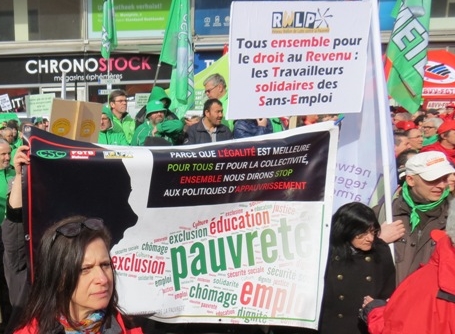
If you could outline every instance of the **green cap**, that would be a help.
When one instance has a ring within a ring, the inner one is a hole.
[[[36,117],[34,121],[34,123],[35,125],[39,123],[43,123],[43,117]]]
[[[105,104],[104,104],[102,109],[102,113],[106,115],[110,120],[112,123],[113,121],[113,115],[111,110],[109,106]]]
[[[165,112],[166,110],[162,102],[157,100],[152,100],[148,102],[146,106],[146,117],[150,114],[156,112],[162,111]]]

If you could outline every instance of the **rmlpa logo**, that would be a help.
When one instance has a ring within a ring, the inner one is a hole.
[[[272,33],[290,33],[313,32],[317,31],[328,32],[329,26],[327,19],[334,16],[328,13],[330,9],[326,9],[322,15],[320,9],[315,12],[310,11],[280,12],[272,12]]]

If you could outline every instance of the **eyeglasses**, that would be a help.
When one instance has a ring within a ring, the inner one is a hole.
[[[357,239],[362,239],[366,237],[371,234],[375,237],[379,235],[380,231],[380,229],[371,229],[367,231],[367,232],[359,234],[354,237]]]
[[[206,95],[207,94],[208,94],[214,89],[219,85],[217,85],[209,89],[207,89],[204,91]]]
[[[116,100],[113,102],[118,103],[127,103],[127,100],[125,99],[121,99],[123,100]]]
[[[61,226],[57,228],[52,238],[51,246],[55,242],[56,238],[60,235],[70,238],[78,236],[81,232],[83,227],[90,229],[95,231],[100,230],[104,227],[104,223],[102,219],[98,218],[89,218],[82,222],[75,222],[66,224]]]

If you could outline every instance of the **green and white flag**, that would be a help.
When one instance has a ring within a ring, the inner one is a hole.
[[[385,69],[387,80],[387,86],[389,95],[408,111],[412,113],[416,112],[419,108],[421,104],[424,73],[425,66],[427,62],[427,49],[429,37],[429,27],[431,4],[431,0],[398,0],[392,13],[396,18],[394,26],[387,49],[386,58]]]
[[[172,101],[171,108],[174,110],[178,117],[182,117],[186,111],[192,108],[194,104],[194,53],[192,45],[190,7],[189,0],[173,0],[172,2],[163,42],[163,47],[160,56],[160,61],[173,66],[170,87],[170,97]]]
[[[101,40],[101,53],[103,58],[108,59],[110,56],[110,52],[116,48],[118,44],[117,38],[117,34],[115,22],[114,0],[104,0],[103,9],[102,39]]]

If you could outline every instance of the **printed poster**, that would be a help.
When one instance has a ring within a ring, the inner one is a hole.
[[[33,252],[44,229],[50,223],[73,214],[104,218],[113,235],[112,262],[117,274],[117,285],[121,307],[129,314],[148,314],[155,312],[153,319],[165,322],[201,322],[223,324],[262,324],[316,328],[320,309],[333,198],[333,186],[338,128],[328,123],[313,125],[270,135],[212,144],[168,147],[113,147],[73,141],[30,127],[25,132],[31,146],[31,163],[26,176],[30,183],[25,189],[24,207],[30,207],[26,219],[30,236],[29,249],[33,263]]]
[[[230,81],[229,90],[229,105],[226,119],[237,119],[248,118],[277,117],[289,115],[357,113],[361,112],[367,57],[367,49],[372,8],[370,1],[333,2],[329,1],[289,1],[239,2],[233,1],[231,8],[231,18],[229,50]]]

